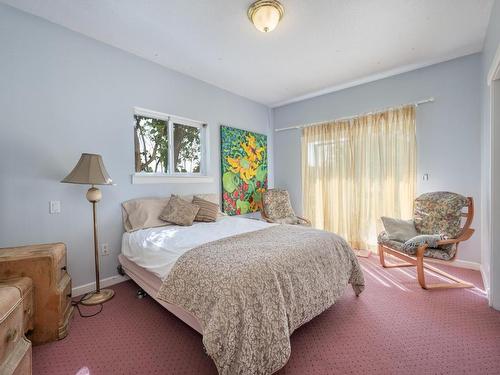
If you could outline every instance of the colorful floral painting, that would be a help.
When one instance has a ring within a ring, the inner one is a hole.
[[[225,126],[221,126],[221,148],[223,211],[229,215],[239,215],[262,210],[262,194],[267,188],[267,136],[252,132]]]

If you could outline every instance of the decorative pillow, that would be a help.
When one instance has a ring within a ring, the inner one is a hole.
[[[220,201],[220,195],[215,193],[207,193],[203,194],[187,195],[182,195],[179,197],[191,203],[194,197],[195,196],[199,198],[213,203],[218,205],[219,207],[218,214],[219,217],[226,216],[228,216],[220,210],[220,204],[219,206]]]
[[[162,220],[175,224],[183,226],[191,226],[200,208],[192,203],[188,202],[177,196],[172,195],[167,205],[159,217]]]
[[[158,218],[168,203],[170,198],[140,198],[138,199],[133,199],[122,203],[122,216],[124,228],[128,232],[136,231],[136,230],[162,226],[171,225]]]
[[[213,222],[217,219],[219,211],[219,205],[217,204],[201,198],[197,196],[194,196],[191,203],[199,207],[199,210],[194,220],[204,222]]]
[[[383,224],[389,240],[404,242],[418,235],[417,231],[414,224],[413,220],[406,220],[396,219],[388,217],[381,217]]]
[[[282,219],[296,216],[291,205],[288,191],[275,189],[271,189],[263,193],[263,209],[265,214],[269,219],[274,220]]]
[[[403,251],[410,253],[414,252],[422,245],[426,244],[432,248],[437,248],[438,246],[437,242],[444,239],[447,239],[447,236],[443,235],[418,235],[406,241],[405,242],[402,247]]]

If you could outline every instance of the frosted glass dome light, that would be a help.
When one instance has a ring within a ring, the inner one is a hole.
[[[269,32],[275,29],[282,17],[284,13],[284,9],[280,2],[276,0],[258,0],[251,5],[248,10],[248,16],[251,21],[258,30],[262,32]]]

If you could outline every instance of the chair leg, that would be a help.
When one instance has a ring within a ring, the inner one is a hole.
[[[424,254],[427,247],[427,245],[423,245],[417,249],[416,259],[417,261],[417,278],[420,285],[423,289],[427,289],[427,286],[425,280],[424,264],[423,259],[423,254]]]
[[[415,266],[414,264],[405,262],[406,263],[390,263],[385,261],[385,251],[383,246],[379,244],[378,247],[378,251],[379,255],[380,263],[384,268],[389,268],[408,267]]]
[[[470,283],[460,279],[441,270],[429,265],[424,263],[424,255],[427,245],[423,245],[417,249],[416,259],[417,263],[417,275],[418,281],[421,287],[426,290],[433,289],[439,289],[462,288],[470,288],[475,286]],[[427,284],[425,280],[425,269],[428,269],[452,281],[448,283],[439,283]]]
[[[378,251],[379,255],[380,263],[383,267],[386,267],[384,255],[384,251],[382,246],[379,243],[378,247]]]

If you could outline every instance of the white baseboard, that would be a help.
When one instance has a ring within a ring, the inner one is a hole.
[[[480,270],[485,290],[489,303],[490,307],[491,305],[490,291],[489,278],[486,276],[483,265],[481,265]]]
[[[116,275],[100,280],[101,287],[107,287],[131,279],[127,276]],[[82,295],[95,290],[95,282],[90,283],[78,286],[72,288],[72,295],[73,297]]]
[[[476,262],[467,261],[458,259],[451,261],[442,261],[426,258],[426,261],[429,261],[442,264],[456,267],[461,268],[470,269],[480,271],[481,269],[481,264]]]

